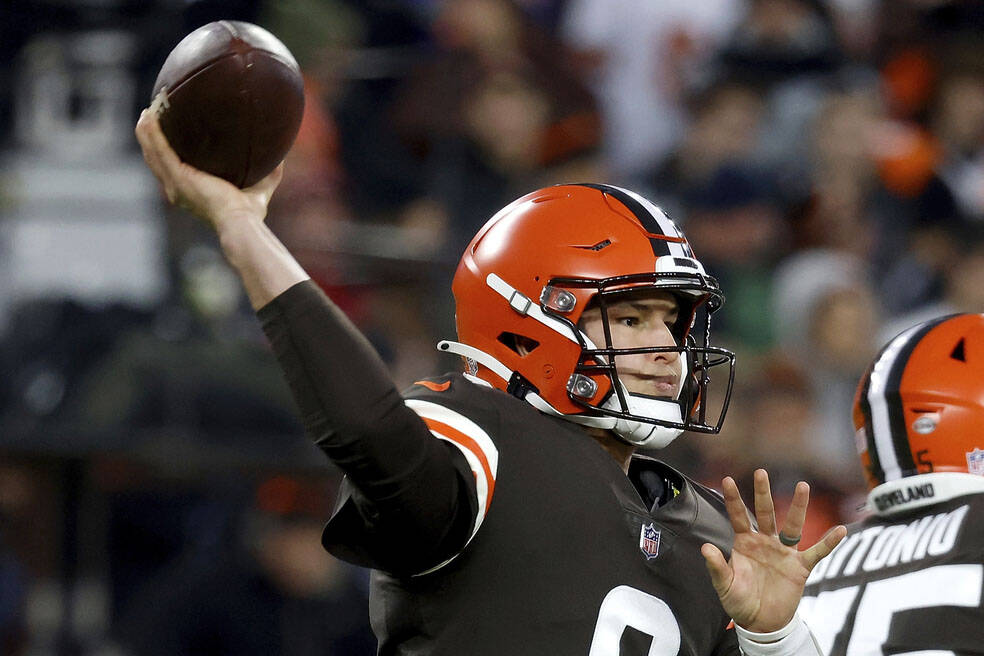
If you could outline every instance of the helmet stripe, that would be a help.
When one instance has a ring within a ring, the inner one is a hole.
[[[669,242],[671,249],[671,253],[678,257],[694,258],[694,254],[687,240],[674,221],[667,216],[664,211],[649,200],[633,191],[627,189],[621,190],[637,201],[644,207],[659,227],[662,234],[682,240],[682,242]],[[674,249],[678,247],[682,253],[677,254]]]
[[[879,483],[884,482],[885,471],[882,469],[877,447],[874,440],[874,435],[871,405],[869,401],[869,393],[871,385],[871,369],[869,369],[865,375],[864,386],[860,398],[860,406],[862,414],[864,418],[864,426],[866,445],[869,461],[869,467],[872,475]]]
[[[648,200],[634,192],[611,185],[588,183],[583,183],[577,186],[583,186],[595,189],[614,197],[629,209],[643,228],[650,234],[661,235],[685,241],[679,242],[657,239],[650,239],[651,246],[656,257],[668,255],[684,258],[694,258],[694,254],[682,234],[674,223],[656,206]]]
[[[885,347],[875,362],[870,377],[870,386],[867,396],[871,409],[874,441],[885,482],[903,477],[917,472],[909,444],[905,420],[899,388],[907,364],[917,344],[930,330],[947,318],[942,318],[917,325],[901,333]]]
[[[901,358],[902,352],[920,327],[916,326],[901,333],[886,346],[872,367],[867,398],[871,409],[873,440],[885,481],[901,479],[902,473],[891,430],[898,424],[893,422],[890,413],[894,408],[894,404],[889,403],[889,395],[898,396],[897,386],[893,394],[890,385],[890,380],[896,380],[901,377],[893,375],[894,366],[901,360],[902,369],[908,356]]]

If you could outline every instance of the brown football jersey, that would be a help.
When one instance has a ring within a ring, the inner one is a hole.
[[[473,530],[467,545],[440,566],[414,576],[394,576],[379,570],[373,573],[370,607],[373,628],[380,642],[380,654],[516,655],[585,654],[592,656],[690,656],[738,653],[737,641],[707,573],[699,546],[709,540],[729,554],[733,534],[720,496],[655,460],[635,456],[627,478],[614,459],[579,426],[541,413],[524,402],[457,373],[417,384],[407,394],[407,404],[424,419],[434,435],[460,448],[472,470]],[[413,540],[413,535],[370,531],[360,519],[358,492],[350,485],[336,513],[325,529],[325,547],[342,557],[372,566],[375,542],[386,541],[388,550]]]
[[[984,525],[979,519],[984,511],[984,479],[967,474],[936,473],[908,477],[882,484],[873,490],[869,500],[876,513],[850,526],[848,535],[826,560],[820,562],[810,576],[800,608],[822,650],[830,656],[876,656],[917,653],[929,656],[984,654]]]

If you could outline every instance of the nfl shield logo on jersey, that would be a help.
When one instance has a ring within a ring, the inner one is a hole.
[[[652,522],[648,525],[642,525],[640,536],[640,548],[647,560],[654,558],[658,555],[660,540],[660,532],[656,530]]]
[[[984,476],[984,450],[976,448],[971,452],[966,453],[966,457],[969,473]]]

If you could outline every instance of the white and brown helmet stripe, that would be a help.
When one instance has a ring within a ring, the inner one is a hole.
[[[655,257],[671,256],[684,262],[683,266],[692,266],[698,264],[689,243],[674,221],[660,208],[644,197],[630,190],[612,185],[592,183],[580,183],[576,185],[596,189],[615,198],[627,208],[646,232],[652,235],[650,241]]]
[[[913,352],[922,339],[934,328],[954,316],[948,315],[916,325],[902,332],[884,346],[860,382],[856,404],[863,418],[863,436],[868,457],[868,472],[877,483],[895,480],[919,473],[910,444],[910,435],[905,416],[900,386]]]

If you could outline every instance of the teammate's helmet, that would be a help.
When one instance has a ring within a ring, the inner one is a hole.
[[[733,381],[734,354],[708,345],[710,315],[725,301],[716,281],[707,275],[681,232],[659,208],[634,192],[605,184],[556,185],[527,194],[500,210],[473,238],[460,261],[453,285],[459,342],[442,342],[438,348],[464,356],[471,373],[547,412],[584,425],[611,429],[625,441],[640,446],[663,446],[685,430],[713,433],[720,431]],[[599,307],[607,326],[606,304],[615,294],[646,289],[669,291],[679,300],[679,318],[671,330],[679,346],[614,349],[606,330],[606,344],[594,345],[577,325],[587,306]],[[618,379],[618,356],[679,351],[684,371],[674,399],[630,394]],[[707,418],[709,368],[724,364],[728,383],[719,410]]]
[[[861,380],[855,397],[853,415],[861,458],[869,487],[908,476],[931,472],[966,472],[984,475],[984,314],[961,314],[937,318],[915,326],[899,334],[883,348]]]

